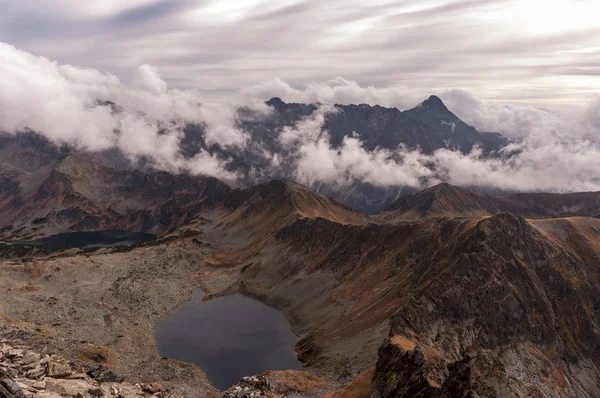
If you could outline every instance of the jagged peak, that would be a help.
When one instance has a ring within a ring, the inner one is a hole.
[[[449,110],[443,102],[439,97],[435,95],[431,95],[428,99],[421,103],[421,106],[427,109],[435,111],[441,111],[450,112]]]
[[[287,104],[279,97],[273,97],[266,102],[267,105],[272,106],[278,108],[276,107],[282,106]]]

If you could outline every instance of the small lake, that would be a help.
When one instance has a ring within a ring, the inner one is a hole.
[[[254,299],[240,294],[215,298],[202,302],[203,293],[198,293],[190,301],[168,315],[160,322],[156,334],[160,356],[195,364],[205,372],[213,385],[223,390],[238,382],[241,377],[253,375],[267,370],[300,369],[302,364],[296,357],[294,346],[299,340],[293,333],[287,320],[281,311]]]
[[[71,248],[90,249],[116,247],[131,246],[154,240],[157,235],[141,232],[132,232],[111,230],[105,231],[97,231],[75,232],[62,233],[35,240],[16,242],[22,245],[46,247],[54,249],[66,249]]]

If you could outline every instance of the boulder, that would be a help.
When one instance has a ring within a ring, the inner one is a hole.
[[[52,360],[48,362],[48,376],[51,377],[64,377],[68,376],[72,374],[72,370],[70,366],[68,364],[60,362],[52,361]]]
[[[41,357],[40,355],[31,351],[28,351],[19,361],[21,365],[29,365],[33,363],[38,362],[40,361]]]
[[[0,381],[0,398],[23,398],[24,396],[23,392],[21,388],[17,382],[11,379],[6,378],[1,380]]]
[[[88,391],[96,387],[87,382],[82,380],[58,379],[46,378],[46,391],[53,392],[61,395],[70,396],[74,396],[89,397],[90,395]]]

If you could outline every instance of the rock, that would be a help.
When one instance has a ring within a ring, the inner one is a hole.
[[[34,368],[29,370],[25,373],[28,378],[34,379],[38,379],[42,377],[46,374],[46,368],[42,366],[38,365],[38,366]]]
[[[18,383],[11,379],[5,378],[0,381],[0,398],[20,398],[24,397],[23,392]]]
[[[101,383],[110,382],[122,382],[124,379],[111,372],[105,365],[98,365],[96,366],[90,366],[86,367],[86,371],[87,375]]]
[[[140,386],[143,391],[148,393],[155,394],[164,391],[165,387],[158,383],[152,383],[150,384],[143,384]]]
[[[67,376],[64,378],[71,379],[84,379],[84,380],[88,378],[88,377],[86,374],[82,373],[74,373],[72,374]]]
[[[46,382],[43,380],[39,381],[38,381],[32,384],[30,387],[36,390],[44,390],[46,387]]]
[[[95,397],[103,397],[104,395],[104,391],[100,388],[90,388],[88,391],[89,394]]]
[[[271,389],[269,380],[263,375],[256,376],[244,377],[234,386],[227,391],[223,396],[223,398],[267,398],[267,393]]]
[[[402,347],[387,339],[380,348],[375,375],[372,383],[374,392],[378,398],[405,398],[416,397],[441,398],[440,385],[433,380],[440,378],[440,369],[433,364],[427,361],[420,347]]]
[[[72,370],[68,364],[54,361],[52,361],[52,360],[48,362],[48,376],[53,377],[63,377],[68,376],[72,374]]]
[[[28,351],[20,360],[19,362],[23,365],[29,365],[35,362],[36,362],[40,361],[41,357],[40,355],[31,351]]]
[[[3,344],[1,348],[0,347],[0,352],[2,352],[3,356],[6,356],[8,353],[12,348],[11,346],[7,344]]]
[[[55,379],[46,378],[46,391],[53,392],[57,393],[61,395],[73,396],[74,397],[79,395],[82,397],[88,396],[88,391],[95,387],[85,381],[81,380]]]
[[[25,390],[27,390],[29,387],[29,383],[26,382],[29,380],[25,379],[15,379],[17,380],[12,380],[16,382],[20,389]]]
[[[145,396],[144,392],[139,388],[127,382],[122,382],[124,383],[119,384],[117,390],[119,394],[112,394],[124,398],[137,398]]]
[[[44,391],[40,391],[33,396],[36,398],[63,398],[61,395],[53,392]]]
[[[5,353],[5,354],[7,358],[14,360],[15,358],[19,358],[23,357],[24,351],[25,350],[19,349],[12,349]]]

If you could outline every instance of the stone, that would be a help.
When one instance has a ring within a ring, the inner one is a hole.
[[[36,390],[44,390],[46,387],[46,382],[43,380],[39,380],[41,381],[37,381],[30,386],[32,388]]]
[[[103,397],[104,395],[104,391],[100,388],[90,388],[88,391],[89,394],[95,397]]]
[[[11,349],[5,354],[7,358],[14,360],[15,358],[19,358],[23,357],[24,351],[25,350],[19,349]]]
[[[151,383],[149,384],[143,384],[140,386],[142,390],[149,393],[154,394],[164,391],[165,387],[158,383]]]
[[[29,384],[27,383],[27,379],[16,379],[18,380],[14,380],[20,388],[20,389],[25,390],[29,388]]]
[[[42,366],[38,365],[38,366],[34,368],[29,370],[25,373],[28,378],[34,379],[38,379],[42,377],[46,374],[46,368]]]
[[[44,391],[40,391],[33,396],[36,398],[63,398],[61,395],[53,392]]]
[[[110,382],[122,382],[124,379],[111,372],[105,365],[97,365],[93,366],[87,366],[86,371],[87,375],[101,383]]]
[[[271,388],[269,380],[263,375],[256,376],[244,377],[234,386],[224,393],[223,398],[263,398],[267,397],[267,393]]]
[[[121,397],[126,398],[135,398],[144,397],[145,395],[143,391],[139,388],[129,383],[125,382],[124,382],[119,385],[119,393]]]
[[[74,373],[72,374],[67,376],[64,378],[71,379],[86,379],[88,378],[86,374],[82,373]]]
[[[2,380],[1,379],[0,383],[3,387],[11,393],[15,395],[19,393],[21,389],[20,385],[15,381],[11,379],[6,378]]]
[[[48,376],[53,377],[63,377],[68,376],[72,374],[72,371],[69,365],[65,363],[57,362],[52,360],[48,362]]]
[[[40,361],[41,357],[40,355],[31,351],[29,351],[21,358],[19,362],[23,365],[27,365]]]
[[[57,379],[46,378],[46,391],[53,392],[57,393],[61,395],[73,396],[74,397],[78,395],[85,397],[90,389],[95,387],[85,381],[81,380]]]

